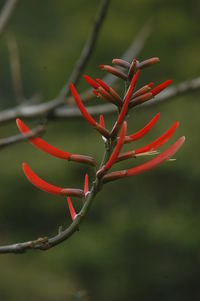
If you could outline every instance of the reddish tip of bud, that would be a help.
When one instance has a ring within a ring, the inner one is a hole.
[[[49,193],[54,194],[60,195],[62,192],[62,190],[63,188],[58,187],[48,183],[37,176],[30,168],[26,163],[23,163],[22,167],[26,177],[33,185],[42,190]]]
[[[152,82],[148,84],[148,87],[152,88],[154,84],[154,82]]]
[[[94,88],[92,91],[94,95],[98,97],[99,95],[99,94]]]
[[[102,64],[100,64],[99,67],[100,69],[104,69],[104,65]]]
[[[166,88],[171,84],[172,80],[166,80],[166,81],[162,83],[150,91],[150,94],[151,92],[154,97],[156,95]]]
[[[89,84],[91,86],[96,89],[99,87],[99,84],[95,82],[92,78],[87,75],[83,75],[83,77]]]
[[[76,213],[72,204],[70,197],[67,197],[67,200],[70,213],[72,220],[74,220],[77,214]]]
[[[105,82],[98,78],[96,80],[98,83],[99,84],[108,92],[110,92],[110,88]]]
[[[84,193],[86,197],[87,192],[88,194],[89,189],[88,176],[87,172],[85,175],[84,189]]]

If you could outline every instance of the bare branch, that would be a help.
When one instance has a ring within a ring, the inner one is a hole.
[[[18,117],[22,118],[33,119],[37,117],[42,116],[48,113],[52,108],[52,102],[56,101],[56,99],[51,101],[38,105],[32,105],[24,107],[25,106],[17,106],[13,108],[0,112],[0,123],[10,122],[10,121],[14,120]],[[144,46],[145,43],[150,34],[151,30],[149,26],[145,25],[143,29],[139,33],[131,44],[127,51],[123,54],[122,59],[130,61],[133,57],[138,55]],[[62,111],[54,108],[50,116],[49,114],[48,119],[53,118],[69,118],[72,113],[72,117],[79,117],[80,115],[77,109],[69,106],[70,107],[63,107],[64,113],[62,115]],[[109,84],[113,84],[116,82],[117,78],[109,74],[102,79]],[[116,109],[108,105],[104,105],[100,107],[102,107],[105,113],[111,113]],[[83,99],[87,97],[87,100],[95,98],[94,97],[90,90],[86,90],[88,91],[83,92]],[[69,103],[73,102],[74,103],[73,99],[70,97],[68,97]],[[92,112],[96,110],[95,108],[91,108]],[[99,114],[99,110],[97,105],[98,114]],[[63,89],[60,91],[64,91],[64,87]],[[60,92],[61,95],[64,92]]]
[[[7,0],[0,13],[0,36],[3,31],[10,17],[11,16],[16,4],[18,0]]]
[[[46,127],[42,125],[39,126],[31,130],[31,133],[24,135],[19,134],[17,135],[11,136],[7,138],[4,138],[0,139],[0,149],[2,149],[10,145],[16,144],[17,143],[22,142],[30,138],[36,137],[37,136],[44,132],[46,129]]]

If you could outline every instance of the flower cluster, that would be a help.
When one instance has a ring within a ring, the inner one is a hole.
[[[158,152],[158,148],[168,141],[177,129],[179,123],[175,122],[167,131],[155,140],[145,146],[126,152],[122,152],[123,145],[140,139],[151,130],[160,117],[160,113],[156,114],[153,119],[140,130],[132,134],[127,134],[127,122],[125,121],[128,111],[134,107],[150,100],[170,85],[171,80],[167,80],[155,87],[153,81],[136,90],[136,86],[140,72],[144,68],[150,66],[159,62],[159,58],[151,58],[141,62],[135,59],[130,63],[121,59],[112,59],[113,66],[107,65],[100,65],[100,69],[112,74],[121,79],[125,82],[125,93],[123,97],[116,92],[115,90],[102,80],[98,78],[95,80],[87,75],[83,76],[85,80],[93,89],[92,91],[97,98],[111,103],[117,107],[119,113],[116,121],[111,130],[106,128],[103,115],[99,115],[99,122],[94,119],[88,112],[72,82],[70,88],[75,101],[84,119],[94,128],[99,132],[103,139],[105,146],[105,152],[102,163],[98,166],[96,160],[90,156],[75,154],[61,150],[49,144],[39,137],[29,138],[30,143],[39,149],[55,157],[66,160],[87,164],[95,168],[96,172],[95,178],[89,189],[88,176],[89,175],[85,174],[84,189],[58,187],[48,183],[35,174],[26,163],[23,163],[23,170],[28,180],[38,188],[52,194],[64,195],[66,196],[72,220],[76,219],[77,215],[71,201],[70,197],[80,197],[83,201],[83,206],[101,189],[102,185],[108,182],[136,175],[154,168],[163,162],[170,159],[179,149],[185,141],[185,136],[181,137],[165,151],[161,153]],[[109,172],[113,165],[120,161],[126,160],[131,158],[146,155],[156,155],[156,157],[138,166],[131,167],[127,169]],[[17,119],[17,125],[21,133],[25,135],[32,131],[19,119]]]

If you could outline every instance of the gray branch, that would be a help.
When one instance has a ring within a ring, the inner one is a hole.
[[[63,108],[65,113],[60,115],[61,110],[58,109],[56,104],[60,103],[61,96],[58,96],[58,103],[57,98],[48,102],[41,104],[25,106],[20,105],[0,112],[0,123],[10,122],[10,121],[14,120],[18,117],[22,118],[33,119],[38,117],[42,117],[51,111],[51,115],[48,116],[48,119],[53,118],[59,118],[70,117],[71,112],[73,112],[72,116],[73,117],[81,116],[75,112],[77,112],[77,109],[69,106]],[[126,52],[122,55],[122,59],[129,61],[140,53],[144,46],[146,41],[149,36],[151,31],[149,26],[145,25],[141,31],[138,34]],[[108,74],[102,79],[110,85],[114,84],[118,79],[114,76]],[[65,87],[61,91],[59,95],[63,95]],[[109,111],[115,109],[108,105]],[[91,91],[89,90],[84,93],[87,94]],[[73,74],[77,73],[74,70],[72,73]],[[106,7],[103,4],[102,7]],[[73,81],[76,79],[74,77]],[[65,96],[64,100],[67,98]],[[88,41],[86,44],[88,45]]]

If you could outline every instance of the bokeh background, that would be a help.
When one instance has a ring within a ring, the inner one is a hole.
[[[177,301],[200,300],[200,198],[199,189],[200,165],[199,161],[200,147],[199,133],[200,125],[200,92],[195,92],[158,105],[132,112],[129,117],[129,133],[134,132],[143,126],[160,110],[161,118],[150,134],[136,145],[143,145],[160,135],[176,120],[180,120],[180,126],[173,140],[185,133],[187,139],[185,145],[176,156],[176,162],[166,163],[151,172],[107,185],[97,197],[89,215],[81,227],[81,231],[64,243],[46,252],[35,251],[22,255],[0,255],[0,300],[6,301],[21,300],[39,301],[68,300],[112,301],[131,300],[143,301],[148,300]],[[40,93],[45,101],[55,97],[70,74],[92,25],[99,1],[68,0],[30,1],[20,0],[4,34],[0,36],[0,108],[4,109],[16,105],[12,84],[9,60],[8,37],[12,36],[16,39],[19,49],[24,97],[29,98],[36,93]],[[96,78],[104,75],[98,68],[99,63],[110,63],[113,57],[120,57],[128,47],[143,25],[151,19],[153,31],[138,59],[142,60],[154,56],[160,56],[161,63],[142,72],[140,84],[152,81],[157,83],[172,77],[174,84],[200,76],[200,25],[200,1],[169,0],[165,1],[151,0],[114,0],[111,4],[94,53],[86,69],[87,73]],[[67,186],[82,186],[85,171],[88,171],[92,182],[93,175],[91,170],[79,164],[67,163],[39,152],[26,142],[0,150],[0,241],[1,245],[55,234],[60,225],[66,226],[70,221],[65,199],[42,192],[30,185],[22,173],[21,165],[23,161],[27,162],[37,174],[51,183]],[[104,147],[98,136],[83,119],[49,122],[45,139],[58,147],[74,152],[94,155],[99,161]],[[14,122],[0,126],[0,138],[18,133]],[[108,127],[113,124],[115,116],[106,117]],[[82,79],[79,85],[79,91],[86,89],[86,85]],[[38,120],[27,123],[34,126]],[[73,201],[78,209],[78,200]],[[1,0],[0,7],[5,3]],[[144,161],[138,159],[136,163]]]

